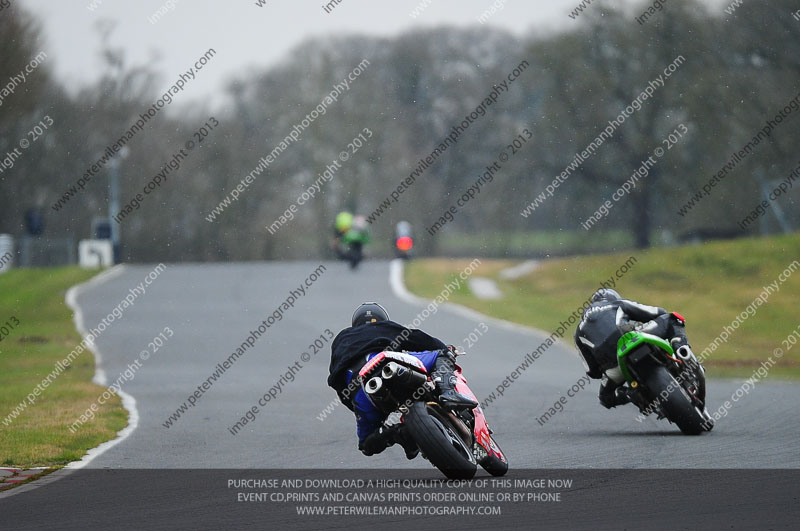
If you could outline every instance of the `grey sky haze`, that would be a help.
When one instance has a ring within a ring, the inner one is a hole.
[[[111,39],[113,45],[124,49],[128,66],[150,63],[162,74],[161,82],[165,87],[210,47],[219,54],[187,90],[186,99],[212,98],[226,87],[229,81],[249,68],[264,69],[287,57],[293,47],[310,37],[327,35],[360,34],[391,36],[416,28],[428,28],[446,24],[460,27],[479,26],[478,17],[493,5],[502,6],[486,24],[521,35],[559,31],[581,23],[568,16],[580,0],[525,1],[521,0],[409,0],[403,1],[343,0],[329,14],[322,8],[323,0],[266,0],[265,7],[258,7],[255,0],[239,0],[227,2],[219,0],[16,0],[42,21],[45,41],[41,44],[57,77],[72,90],[96,80],[101,70],[100,38],[96,28],[98,21],[107,20],[117,23]],[[147,20],[168,4],[175,6],[154,24]],[[410,14],[417,7],[425,8],[415,19]]]

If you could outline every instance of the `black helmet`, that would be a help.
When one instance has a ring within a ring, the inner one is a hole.
[[[601,288],[596,291],[593,295],[591,300],[592,302],[605,301],[614,301],[621,300],[619,293],[612,289],[605,288]]]
[[[364,302],[355,311],[352,317],[352,326],[354,327],[369,323],[385,321],[389,320],[388,312],[379,304],[374,302]]]

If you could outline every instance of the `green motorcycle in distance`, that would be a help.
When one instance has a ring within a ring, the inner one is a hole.
[[[711,431],[714,423],[705,406],[706,393],[705,370],[692,352],[686,345],[674,351],[670,343],[659,337],[641,332],[628,332],[619,339],[617,349],[618,363],[630,389],[628,393],[632,401],[644,415],[657,414],[658,419],[665,418],[677,425],[684,434],[697,435],[705,431]]]
[[[369,243],[371,239],[369,233],[367,219],[362,215],[353,216],[350,212],[345,211],[338,214],[334,223],[334,237],[332,243],[332,249],[338,258],[349,263],[351,269],[355,270],[364,257],[363,250],[364,246]]]
[[[366,230],[361,230],[357,228],[352,228],[343,235],[340,240],[340,257],[349,263],[351,269],[356,269],[363,258],[363,247],[370,242],[370,237]]]

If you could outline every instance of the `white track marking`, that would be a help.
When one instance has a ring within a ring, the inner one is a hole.
[[[519,278],[528,274],[536,269],[540,266],[540,262],[536,260],[528,260],[516,266],[500,271],[499,276],[506,280],[513,280]]]
[[[139,416],[134,397],[120,389],[117,394],[121,399],[123,407],[128,411],[128,425],[117,433],[117,437],[89,450],[82,459],[67,464],[65,468],[73,470],[83,468],[96,458],[128,437],[138,426]],[[118,265],[82,284],[70,288],[66,295],[66,303],[74,312],[74,319],[75,325],[82,338],[88,336],[88,331],[85,327],[83,313],[77,303],[77,296],[85,290],[96,287],[121,274],[125,270],[125,265]],[[95,343],[87,342],[88,347],[94,355],[96,368],[93,383],[102,386],[107,386],[108,382],[103,366],[102,355]]]
[[[501,328],[528,335],[542,341],[551,335],[547,332],[485,315],[479,312],[452,302],[446,302],[440,306],[445,310],[465,318],[480,322],[490,323]],[[430,301],[412,294],[406,288],[403,275],[404,267],[403,260],[395,259],[390,264],[389,282],[395,296],[410,304],[421,305],[428,305]]]
[[[480,299],[493,300],[501,299],[503,295],[494,280],[483,277],[473,277],[468,280],[469,288],[476,297]]]
[[[127,438],[138,426],[139,416],[134,397],[120,390],[116,393],[121,397],[123,407],[128,411],[128,425],[117,433],[117,437],[89,450],[82,459],[68,463],[65,467],[39,479],[0,493],[0,499],[24,493],[49,484],[69,475],[75,470],[83,468],[95,458]],[[81,335],[82,340],[88,334],[85,327],[83,313],[77,302],[78,295],[85,290],[96,287],[121,274],[125,269],[125,265],[118,265],[81,284],[71,287],[66,293],[65,302],[74,311],[73,318],[76,328]],[[87,347],[93,353],[95,360],[95,372],[92,382],[98,385],[107,386],[107,380],[105,372],[102,366],[102,356],[96,345],[87,341]]]

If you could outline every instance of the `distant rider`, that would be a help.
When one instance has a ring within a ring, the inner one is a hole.
[[[351,266],[355,267],[362,258],[362,251],[364,246],[369,243],[370,239],[368,228],[368,224],[365,217],[360,215],[355,216],[345,211],[338,214],[334,223],[334,230],[333,249],[339,259],[351,262]]]
[[[478,403],[455,391],[455,348],[446,346],[443,342],[418,329],[410,329],[390,320],[386,311],[380,304],[368,302],[360,305],[353,314],[350,327],[341,331],[333,341],[328,383],[337,393],[344,404],[355,413],[357,422],[358,449],[368,456],[380,453],[397,442],[404,448],[408,458],[412,459],[419,453],[416,445],[406,437],[402,427],[394,426],[387,428],[382,425],[388,416],[375,407],[358,382],[354,380],[368,360],[386,350],[405,351],[421,360],[433,378],[440,395],[440,404],[451,409],[477,408]]]
[[[335,252],[340,259],[345,259],[346,257],[342,248],[341,243],[342,237],[349,231],[352,226],[354,217],[350,212],[345,211],[338,213],[334,221],[333,228],[333,248]]]
[[[342,234],[341,239],[342,243],[346,245],[357,245],[362,246],[370,242],[370,238],[368,228],[368,224],[365,217],[361,215],[352,216],[352,222],[347,230]]]
[[[598,397],[602,405],[609,409],[630,402],[629,390],[622,386],[626,381],[617,362],[617,342],[623,334],[634,330],[655,335],[669,341],[675,350],[682,346],[689,346],[685,331],[685,321],[678,313],[668,313],[665,309],[646,305],[624,299],[613,289],[600,289],[592,295],[591,306],[584,311],[582,319],[575,332],[574,339],[588,368],[587,375],[595,379],[603,379]]]

